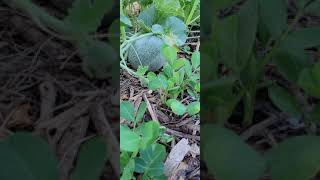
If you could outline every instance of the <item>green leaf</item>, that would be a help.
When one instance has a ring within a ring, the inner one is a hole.
[[[158,77],[151,80],[150,81],[148,87],[150,90],[165,89],[169,86],[168,85],[166,77],[163,75],[159,75]]]
[[[317,27],[312,27],[302,28],[298,30],[291,32],[285,39],[281,44],[281,46],[284,46],[291,49],[304,49],[312,47],[315,47],[320,45],[320,27],[319,27],[315,26]]]
[[[135,169],[135,163],[134,159],[130,159],[130,160],[124,168],[123,171],[122,175],[120,179],[121,180],[132,180],[134,171]]]
[[[231,131],[224,128],[216,125],[211,124],[209,125],[205,125],[201,128],[201,132],[203,137],[201,144],[204,144],[201,148],[203,153],[201,154],[207,165],[209,172],[214,173],[216,180],[256,180],[260,178],[263,174],[265,170],[265,163],[263,158],[240,138],[240,137]],[[229,171],[232,170],[232,173]]]
[[[147,104],[145,102],[141,102],[141,103],[138,109],[136,116],[135,122],[140,122],[142,119],[145,113],[147,108]]]
[[[143,10],[139,15],[137,19],[138,19],[138,21],[142,22],[145,26],[150,27],[155,23],[156,19],[156,10],[154,5],[151,5],[151,6]]]
[[[130,129],[129,127],[122,125],[120,125],[120,149],[124,151],[132,152],[136,152],[138,151],[140,146],[141,140],[140,136],[135,132]]]
[[[249,59],[253,49],[255,43],[258,24],[258,0],[248,0],[242,7],[240,10],[239,14],[238,35],[237,55],[238,59],[238,63],[237,64],[242,67],[245,66]]]
[[[164,167],[163,162],[166,156],[166,151],[164,146],[159,144],[153,144],[142,150],[141,149],[140,154],[139,158],[136,159],[136,167],[135,172],[147,174],[151,176],[159,176],[163,174],[163,171]]]
[[[279,86],[273,86],[269,88],[269,96],[273,103],[275,105],[282,111],[289,114],[290,115],[297,118],[301,116],[302,114],[302,109],[298,102],[292,94],[291,94],[285,89]]]
[[[180,46],[184,45],[187,39],[187,28],[183,21],[176,17],[172,16],[167,18],[164,24],[164,28],[166,33],[166,35],[164,39],[166,43],[167,44],[171,46],[175,45]]]
[[[158,0],[153,2],[160,16],[167,16],[165,17],[172,16],[178,16],[182,17],[184,16],[184,12],[182,7],[181,6],[179,1],[175,0]]]
[[[133,104],[128,101],[122,101],[120,105],[120,113],[121,117],[127,120],[128,121],[135,121],[135,111],[133,105]]]
[[[113,1],[99,0],[92,1],[90,0],[77,0],[73,3],[73,7],[69,10],[68,16],[64,19],[65,23],[71,26],[76,32],[85,33],[93,32],[97,29],[101,22],[103,17],[107,11],[111,9]]]
[[[142,138],[141,147],[144,148],[153,143],[158,139],[160,132],[160,126],[159,122],[155,121],[150,121],[144,124],[143,123],[142,130]]]
[[[286,179],[295,180],[310,180],[319,171],[320,167],[320,158],[319,154],[320,150],[320,138],[316,136],[300,136],[298,137],[291,138],[281,143],[269,152],[268,157],[269,157],[270,171],[273,180],[282,180]]]
[[[293,49],[282,47],[276,52],[274,57],[275,59],[275,63],[278,69],[283,76],[288,80],[294,83],[296,83],[298,80],[300,72],[305,68],[309,66],[309,64],[308,59],[309,59],[308,55],[305,50],[301,49]]]
[[[126,16],[122,14],[120,14],[120,21],[122,24],[123,25],[130,27],[132,27],[132,24],[130,19]]]
[[[194,115],[200,112],[200,102],[194,102],[190,103],[187,107],[187,111],[189,115]]]
[[[130,161],[130,157],[128,152],[121,152],[120,157],[120,169],[122,173],[125,167],[129,162]]]
[[[79,157],[77,161],[75,169],[73,174],[71,180],[99,180],[103,169],[108,158],[107,147],[103,138],[99,137],[96,137],[91,139],[83,145],[82,146],[79,153]]]
[[[200,66],[200,53],[201,52],[197,51],[193,53],[191,58],[192,66],[195,70],[196,69]]]
[[[173,47],[166,45],[162,47],[161,50],[165,59],[169,62],[170,65],[174,64],[173,63],[177,58],[177,50]]]
[[[0,157],[1,161],[0,166],[1,171],[0,176],[0,180],[47,180],[58,180],[58,172],[57,167],[58,163],[53,153],[46,142],[40,138],[32,135],[28,133],[17,133],[10,136],[4,140],[0,142]]]
[[[185,62],[183,62],[187,59],[183,58],[178,58],[180,59],[175,60],[173,64],[173,68],[176,70],[181,68],[182,67],[183,67]]]
[[[269,1],[263,0],[259,0],[260,6],[260,14],[262,21],[268,30],[269,32],[273,37],[274,38],[278,38],[283,32],[286,29],[287,25],[287,5],[285,0],[267,0]]]
[[[137,74],[141,76],[144,76],[145,74],[148,70],[148,66],[139,66],[137,70]]]
[[[154,24],[156,25],[152,25],[152,32],[156,34],[164,34],[164,30],[162,26],[158,24]]]
[[[186,113],[187,109],[185,105],[184,105],[180,102],[176,100],[172,100],[170,103],[170,107],[175,114],[178,115],[184,115],[182,114]]]
[[[82,61],[82,66],[85,73],[91,78],[105,79],[111,76],[113,77],[117,75],[110,73],[114,67],[112,67],[118,57],[115,51],[111,45],[105,42],[90,39],[90,40],[78,43],[80,52],[80,54]]]
[[[320,98],[320,63],[318,63],[313,66],[315,67],[304,69],[301,73],[299,77],[298,84],[298,85],[304,89],[306,93],[312,96]]]
[[[216,32],[214,32],[216,40],[217,46],[216,46],[220,52],[221,58],[220,62],[226,65],[233,70],[240,68],[236,65],[237,51],[239,41],[238,40],[238,27],[239,19],[237,15],[233,15],[218,21],[216,27]]]

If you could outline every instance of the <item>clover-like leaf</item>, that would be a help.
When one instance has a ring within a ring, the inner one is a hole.
[[[134,109],[133,104],[128,101],[122,101],[120,105],[120,113],[121,117],[129,121],[135,121],[135,113]]]
[[[133,152],[137,152],[139,149],[141,141],[141,137],[135,132],[133,131],[128,127],[124,125],[120,125],[120,149],[124,151]]]
[[[320,138],[316,136],[300,136],[285,140],[276,147],[269,152],[268,153],[268,162],[270,166],[270,170],[271,176],[273,180],[282,180],[286,179],[295,180],[310,180],[320,169],[320,158],[319,154],[320,150]]]
[[[1,161],[0,166],[1,171],[0,176],[0,180],[45,180],[58,180],[58,170],[57,168],[58,162],[54,155],[54,151],[50,150],[49,145],[45,141],[38,137],[32,135],[28,133],[17,133],[10,136],[4,140],[0,142],[0,157]]]
[[[189,115],[194,115],[200,112],[200,102],[194,102],[190,103],[187,107],[187,111]]]
[[[112,5],[113,1],[105,0],[94,0],[96,1],[88,0],[77,0],[73,3],[73,7],[69,10],[68,16],[64,19],[65,23],[71,26],[76,32],[87,33],[96,31],[101,22],[103,17],[107,11],[111,9],[113,4]]]
[[[94,180],[98,180],[101,174],[106,162],[108,157],[107,148],[106,144],[103,138],[99,137],[96,137],[91,139],[83,145],[82,145],[79,153],[79,157],[77,161],[76,166],[72,175],[71,180],[87,180],[89,179]]]
[[[214,174],[217,180],[237,180],[241,179],[250,180],[256,180],[260,178],[264,172],[265,168],[265,162],[263,158],[240,138],[240,137],[231,131],[219,126],[211,124],[207,124],[209,125],[204,125],[201,129],[201,134],[204,138],[201,141],[201,148],[202,152],[201,154],[210,172]],[[229,172],[232,168],[232,173]]]
[[[281,110],[286,113],[287,113],[296,118],[299,118],[302,114],[302,109],[298,102],[292,94],[291,94],[285,89],[279,86],[273,86],[269,88],[269,96],[273,103]]]
[[[136,157],[136,167],[135,172],[147,174],[151,176],[158,176],[162,175],[164,171],[164,167],[163,162],[166,156],[165,146],[158,144],[153,144],[140,151],[140,155],[137,159]]]

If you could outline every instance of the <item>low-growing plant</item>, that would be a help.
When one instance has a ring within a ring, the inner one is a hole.
[[[143,174],[142,179],[167,179],[164,175],[164,161],[166,157],[166,147],[159,142],[166,143],[171,142],[171,137],[164,133],[164,128],[160,126],[159,122],[155,120],[145,122],[143,119],[147,106],[145,102],[142,102],[137,110],[135,110],[133,105],[128,101],[122,101],[120,105],[121,110],[120,113],[121,117],[125,119],[128,125],[122,124],[120,126],[120,160],[121,180],[130,180],[134,179],[134,172],[141,174]]]
[[[32,134],[24,132],[18,132],[0,141],[0,157],[1,161],[0,166],[1,170],[0,179],[7,180],[22,180],[20,179],[29,180],[58,180],[60,179],[58,171],[58,162],[53,152],[45,141],[38,137],[32,135]],[[81,146],[75,168],[74,169],[70,178],[72,180],[99,180],[108,157],[107,147],[104,141],[101,137],[96,137],[90,139]]]
[[[117,74],[118,68],[112,67],[112,65],[117,65],[117,55],[113,47],[108,43],[95,39],[92,35],[100,25],[102,19],[107,11],[112,8],[112,1],[100,0],[91,1],[91,0],[75,0],[72,7],[69,11],[67,16],[62,20],[50,15],[44,10],[36,5],[30,0],[4,0],[4,2],[11,6],[22,10],[28,13],[32,18],[44,31],[57,38],[67,40],[71,42],[79,49],[79,53],[83,61],[83,70],[90,78],[107,78],[111,76],[111,71]],[[53,29],[56,32],[52,32]]]
[[[320,44],[320,30],[319,25],[303,27],[298,26],[299,19],[305,14],[319,14],[320,0],[301,0],[289,1],[296,3],[298,11],[293,20],[288,22],[287,0],[248,0],[240,3],[236,0],[218,1],[207,1],[207,8],[213,7],[213,14],[208,15],[208,21],[213,22],[213,26],[203,26],[202,57],[202,62],[207,65],[202,68],[202,103],[201,152],[202,158],[206,161],[209,171],[213,173],[217,180],[233,180],[238,179],[257,180],[267,173],[274,180],[288,179],[292,180],[309,180],[316,176],[320,169],[319,156],[315,155],[320,151],[320,138],[314,135],[315,131],[311,128],[314,123],[319,123],[319,96],[320,88],[319,83],[320,77],[319,58],[312,60],[308,54],[310,48],[318,48]],[[307,135],[289,138],[284,140],[268,151],[262,156],[243,141],[241,137],[221,126],[233,115],[236,108],[239,104],[243,105],[243,118],[242,123],[244,127],[252,125],[255,109],[256,94],[262,89],[267,89],[269,98],[274,105],[291,119],[304,121],[308,131]],[[282,75],[281,79],[287,83],[265,80],[265,70],[270,63]],[[234,6],[233,11],[220,11]],[[304,108],[307,106],[313,109]]]
[[[199,100],[200,86],[200,53],[197,51],[193,53],[191,58],[191,62],[185,58],[178,58],[177,53],[177,48],[165,45],[162,48],[162,52],[165,58],[168,62],[164,67],[162,71],[157,75],[153,72],[147,72],[147,67],[140,67],[137,72],[138,76],[144,85],[148,87],[151,90],[157,90],[160,94],[162,102],[166,104],[170,107],[175,114],[180,115],[187,113],[190,115],[194,115],[200,112],[200,104]],[[185,94],[188,94],[195,101],[186,106],[176,99],[183,99]]]

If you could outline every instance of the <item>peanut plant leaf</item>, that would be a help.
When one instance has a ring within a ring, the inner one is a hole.
[[[122,101],[120,104],[120,113],[121,117],[125,119],[126,120],[131,121],[135,121],[135,113],[134,109],[133,104],[128,101]]]
[[[68,16],[64,19],[65,23],[71,26],[77,32],[83,33],[87,33],[96,31],[96,30],[100,24],[103,17],[107,11],[111,9],[113,1],[105,0],[77,0],[73,3],[73,7],[69,10]]]
[[[158,144],[153,144],[140,151],[140,155],[137,159],[136,157],[136,167],[135,172],[147,174],[150,176],[159,176],[163,174],[164,172],[164,166],[163,162],[166,156],[165,146]]]
[[[256,37],[258,22],[258,1],[256,0],[248,0],[243,6],[240,11],[238,17],[239,15],[238,34],[238,41],[237,54],[238,60],[237,58],[238,63],[236,63],[242,67],[244,67],[248,61],[252,53],[253,47]]]
[[[286,179],[295,180],[308,180],[312,179],[320,169],[320,158],[319,154],[320,150],[320,138],[316,136],[299,136],[286,140],[273,149],[268,153],[268,162],[270,166],[270,170],[271,176],[273,180],[282,180]]]
[[[132,180],[134,171],[135,169],[135,163],[134,159],[130,159],[128,163],[126,165],[123,170],[123,173],[120,179],[121,180]]]
[[[238,39],[238,27],[239,19],[237,15],[237,14],[225,18],[221,20],[217,21],[217,25],[214,34],[215,32],[215,37],[217,45],[216,47],[217,47],[221,55],[221,63],[225,64],[226,65],[233,70],[237,70],[239,68],[236,64],[237,57]]]
[[[200,112],[200,102],[194,102],[190,103],[187,107],[187,111],[189,115],[194,115]]]
[[[128,127],[124,125],[120,125],[120,149],[123,151],[133,152],[137,152],[138,151],[140,146],[141,140],[140,136],[135,132],[133,131]]]
[[[0,166],[1,171],[0,175],[0,179],[5,180],[45,180],[58,180],[58,172],[57,168],[58,162],[54,156],[54,152],[50,150],[49,146],[45,141],[38,137],[32,135],[28,133],[16,133],[10,136],[6,139],[0,142],[0,157],[1,161]]]
[[[197,69],[200,65],[200,52],[198,51],[194,52],[193,53],[191,59],[193,69]]]
[[[250,180],[255,180],[259,179],[264,172],[265,168],[265,162],[263,158],[240,138],[240,137],[231,131],[219,126],[211,124],[206,124],[201,128],[201,132],[204,138],[201,141],[202,158],[206,161],[207,166],[210,172],[214,173],[216,180],[237,180],[241,179]],[[229,172],[232,168],[232,173]]]
[[[302,28],[298,30],[291,32],[281,44],[281,46],[283,46],[292,49],[304,49],[312,47],[319,46],[320,44],[320,27],[314,26],[316,27],[312,27]]]
[[[83,145],[81,147],[75,169],[73,174],[71,180],[97,180],[99,179],[106,162],[108,157],[107,147],[105,143],[105,140],[101,137],[96,137],[89,140]]]
[[[274,85],[276,86],[272,86],[268,89],[269,95],[269,96],[274,105],[276,106],[282,111],[296,118],[299,118],[302,114],[302,109],[298,102],[292,94],[291,94],[285,89],[279,86],[278,86]]]
[[[144,148],[151,144],[155,142],[159,136],[160,132],[160,126],[159,122],[155,121],[150,121],[144,124],[143,123],[142,130],[142,136],[141,147]]]
[[[303,88],[308,95],[320,98],[320,63],[316,63],[313,68],[307,68],[302,71],[299,77],[298,84],[299,86]]]
[[[175,100],[172,100],[170,103],[170,107],[175,114],[178,115],[184,115],[182,114],[186,113],[187,109],[186,106],[177,100],[173,99]]]
[[[145,113],[147,108],[147,104],[143,101],[143,103],[142,101],[137,111],[136,115],[135,122],[140,122],[142,119]]]
[[[301,49],[294,49],[286,47],[282,47],[275,53],[274,57],[275,61],[273,62],[276,64],[277,68],[284,77],[288,80],[294,83],[296,83],[298,80],[300,72],[305,68],[309,67],[310,65],[308,61],[309,59],[307,54],[305,50]]]
[[[267,0],[269,1],[263,0],[259,0],[260,8],[260,14],[262,22],[264,23],[269,32],[273,37],[274,38],[278,38],[283,32],[286,29],[287,25],[287,7],[286,0]]]

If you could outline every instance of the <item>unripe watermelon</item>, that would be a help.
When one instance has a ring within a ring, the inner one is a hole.
[[[157,71],[167,63],[161,52],[161,47],[164,43],[164,41],[160,38],[156,36],[149,36],[136,40],[130,47],[128,51],[128,60],[134,69],[136,69],[140,66],[149,66],[149,70],[152,71]]]

